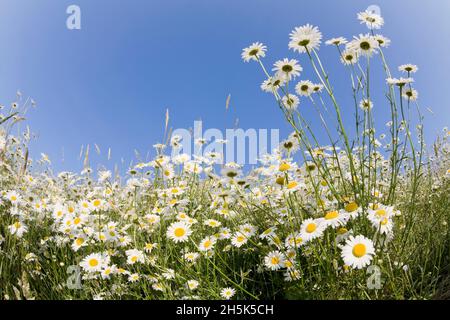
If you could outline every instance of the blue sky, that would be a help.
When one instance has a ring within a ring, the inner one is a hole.
[[[299,59],[306,70],[302,78],[314,80],[306,58],[287,50],[288,34],[294,27],[309,23],[319,26],[325,39],[336,36],[348,37],[368,30],[356,20],[356,13],[374,4],[379,6],[386,23],[381,32],[393,41],[386,54],[392,68],[404,63],[415,63],[420,67],[415,86],[419,90],[421,106],[433,109],[434,114],[425,112],[427,140],[431,142],[440,129],[448,124],[449,110],[446,94],[449,90],[450,52],[450,1],[423,2],[418,0],[344,0],[340,1],[266,0],[225,1],[219,0],[128,0],[0,0],[0,103],[8,104],[14,101],[16,90],[35,99],[39,105],[29,116],[28,123],[39,138],[32,144],[32,155],[37,156],[41,151],[49,154],[56,170],[78,170],[83,166],[78,157],[81,145],[98,144],[102,150],[102,156],[94,155],[92,160],[110,167],[124,158],[127,163],[134,158],[135,149],[145,155],[163,137],[165,109],[170,108],[170,125],[175,128],[190,128],[196,120],[202,119],[206,128],[233,128],[237,117],[241,128],[280,128],[282,136],[290,132],[271,96],[260,91],[259,86],[264,77],[256,64],[244,64],[240,57],[241,49],[256,40],[268,45],[266,62],[269,66],[276,60],[286,57]],[[344,69],[338,62],[335,49],[322,46],[321,55],[331,75],[332,83],[342,96],[344,106],[351,93],[349,79]],[[80,5],[82,15],[82,30],[66,29],[66,8],[72,4]],[[373,89],[382,97],[384,86],[380,69],[373,74],[381,80]],[[381,101],[376,112],[381,121],[388,115]],[[231,94],[230,110],[225,111],[225,100]],[[111,146],[113,159],[107,162],[106,151]],[[302,110],[308,116],[311,112],[305,102]]]

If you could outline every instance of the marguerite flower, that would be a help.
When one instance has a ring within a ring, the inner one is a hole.
[[[81,261],[80,266],[86,271],[91,273],[94,272],[101,271],[102,269],[105,265],[105,256],[98,253],[92,253],[86,257]]]
[[[220,293],[221,297],[228,300],[229,299],[230,299],[235,295],[236,291],[235,289],[228,287],[223,289],[222,289]]]
[[[265,57],[265,53],[267,49],[267,47],[261,43],[257,42],[254,43],[248,47],[244,48],[242,54],[241,53],[242,59],[246,62],[250,62],[248,61],[252,60],[256,61],[263,57]]]
[[[190,226],[186,223],[182,221],[178,221],[180,222],[175,222],[171,224],[167,230],[166,236],[171,239],[176,243],[180,242],[184,242],[188,240],[188,238],[192,233]]]
[[[145,257],[142,251],[135,249],[128,249],[130,250],[126,250],[125,253],[127,257],[127,263],[130,264],[134,264],[138,262],[143,263],[145,262]]]
[[[314,49],[318,49],[321,43],[322,35],[318,28],[309,24],[300,27],[296,27],[290,34],[289,48],[300,53],[304,53],[310,51]]]
[[[272,71],[276,72],[277,76],[282,77],[285,79],[290,80],[300,75],[300,73],[303,69],[296,59],[290,59],[284,58],[286,59],[280,60],[275,62],[274,67]]]
[[[371,240],[361,235],[355,236],[357,237],[350,236],[346,242],[342,250],[341,256],[345,264],[353,268],[360,269],[370,264],[374,254],[375,254],[375,250],[373,244]]]
[[[321,236],[322,235],[325,228],[325,225],[321,223],[321,221],[317,219],[313,219],[309,218],[309,219],[304,220],[301,225],[300,237],[306,242],[310,241]]]
[[[357,17],[361,24],[366,24],[367,28],[372,29],[379,29],[382,27],[384,23],[384,19],[378,14],[377,13],[367,10],[359,13],[358,12]]]
[[[278,270],[283,267],[285,259],[281,252],[277,251],[272,251],[265,256],[264,261],[266,267],[271,270]]]

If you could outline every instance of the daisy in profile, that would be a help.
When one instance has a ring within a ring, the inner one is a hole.
[[[283,60],[276,61],[272,70],[273,71],[279,76],[282,77],[287,80],[291,80],[299,76],[303,69],[297,60],[284,58]]]
[[[398,67],[399,71],[404,72],[409,74],[413,73],[416,73],[418,71],[418,67],[416,65],[410,64],[405,64]]]
[[[379,46],[379,47],[383,47],[386,48],[390,46],[391,40],[386,37],[378,34],[374,36],[374,39],[378,42]]]
[[[282,99],[282,103],[287,110],[291,111],[296,110],[300,102],[299,98],[295,95],[291,94],[288,94],[288,96],[284,96]]]
[[[342,214],[346,214],[351,218],[356,218],[362,211],[361,207],[355,202],[354,201],[352,202],[347,203],[341,211]]]
[[[374,12],[367,10],[359,13],[358,12],[357,17],[361,24],[366,24],[367,28],[372,29],[380,29],[384,24],[384,19],[378,14]]]
[[[310,81],[308,80],[304,80],[299,82],[298,82],[296,86],[295,85],[295,90],[298,95],[308,97],[313,93],[314,84]]]
[[[349,237],[346,242],[342,249],[341,256],[345,264],[353,268],[358,269],[364,268],[365,266],[369,265],[375,253],[375,249],[371,240],[361,235],[355,236],[357,237],[351,236]]]
[[[84,270],[90,273],[95,272],[103,270],[102,269],[105,265],[105,257],[102,255],[97,253],[93,253],[84,258],[81,262],[80,265]]]
[[[399,87],[403,87],[414,82],[414,79],[412,78],[406,78],[400,77],[402,78],[387,78],[386,81],[389,85],[394,85]]]
[[[200,255],[198,253],[194,252],[189,252],[185,254],[184,254],[183,258],[189,262],[193,263],[194,262],[198,259]]]
[[[145,257],[142,251],[135,249],[128,249],[130,250],[126,250],[125,253],[127,257],[127,263],[130,264],[134,264],[138,262],[143,263],[145,262]]]
[[[325,225],[321,223],[321,221],[317,219],[313,219],[309,218],[309,219],[304,220],[301,225],[300,237],[306,242],[310,241],[319,237],[322,235],[325,228]]]
[[[230,299],[235,295],[236,291],[235,289],[228,287],[223,289],[222,289],[220,293],[220,296],[225,299],[228,300]]]
[[[168,228],[166,233],[167,237],[174,241],[175,243],[187,241],[189,236],[193,233],[188,223],[181,221],[177,222],[175,222],[171,224]]]
[[[264,81],[261,85],[261,89],[265,92],[272,93],[276,91],[281,87],[283,86],[285,82],[285,78],[279,75],[280,74],[275,74],[275,75]]]
[[[358,55],[363,55],[369,57],[371,57],[376,51],[376,50],[379,46],[378,42],[375,38],[368,34],[363,35],[363,34],[358,35],[360,36],[355,36],[353,40],[347,44],[346,49],[352,50],[358,53]]]
[[[342,52],[341,58],[341,62],[345,65],[353,65],[357,63],[358,61],[358,56],[357,51],[355,51],[351,49],[346,49],[346,50]]]
[[[300,53],[304,53],[310,51],[314,49],[318,49],[321,43],[322,35],[318,28],[309,24],[300,27],[296,27],[290,34],[289,48]]]
[[[410,101],[416,101],[418,98],[418,91],[412,88],[408,88],[403,91],[402,96],[406,99]]]
[[[76,237],[71,246],[72,248],[75,252],[77,251],[82,247],[86,246],[87,244],[85,237],[81,236],[77,236],[79,237]]]
[[[334,211],[328,211],[324,216],[322,222],[325,226],[325,227],[329,227],[330,226],[334,228],[334,227],[338,227],[344,225],[348,220],[348,215],[346,215],[337,210],[332,210]]]
[[[251,60],[258,61],[260,58],[265,57],[265,53],[267,49],[267,47],[261,43],[257,42],[254,43],[248,47],[244,48],[243,51],[241,55],[242,59],[246,62],[248,62]]]
[[[265,265],[268,269],[273,271],[278,270],[283,267],[285,258],[283,256],[280,251],[274,251],[270,252],[265,256],[264,261]]]
[[[325,44],[328,45],[333,45],[337,46],[346,44],[348,41],[343,37],[339,37],[335,38],[332,38],[326,41]]]
[[[373,107],[373,102],[368,99],[363,99],[361,100],[359,105],[362,110],[366,111],[370,111]]]

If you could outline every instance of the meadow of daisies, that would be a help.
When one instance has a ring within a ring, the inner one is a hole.
[[[293,29],[288,48],[298,54],[298,59],[281,59],[269,68],[266,45],[257,42],[244,49],[241,58],[266,78],[260,89],[274,97],[274,105],[284,117],[292,132],[273,153],[263,156],[258,167],[247,170],[234,163],[220,164],[221,154],[213,153],[192,157],[187,154],[169,155],[183,143],[178,136],[171,136],[166,146],[157,145],[157,156],[150,162],[137,162],[125,175],[101,166],[95,169],[89,166],[89,152],[85,153],[84,170],[79,173],[65,172],[53,173],[47,155],[33,161],[29,155],[30,130],[17,131],[34,102],[19,95],[17,101],[0,110],[0,299],[437,299],[450,297],[449,238],[450,134],[445,128],[433,145],[424,145],[422,111],[413,82],[419,67],[411,64],[389,67],[385,53],[391,41],[379,33],[384,21],[380,15],[364,11],[356,15],[366,32],[347,40],[342,37],[327,40],[321,49],[322,35],[317,27],[306,25]],[[385,100],[374,103],[371,98],[371,72],[374,68],[384,73]],[[326,73],[327,62],[320,59],[320,50],[334,50],[347,73],[336,75]],[[333,90],[333,81],[347,81],[354,105],[340,106],[340,93]],[[313,110],[320,126],[313,127],[303,115],[304,107]],[[380,125],[374,115],[375,108],[384,108],[390,120]],[[320,144],[316,135],[320,130],[330,138],[326,145]],[[310,80],[301,78],[304,67],[312,70],[315,77]],[[353,126],[346,125],[352,116]]]

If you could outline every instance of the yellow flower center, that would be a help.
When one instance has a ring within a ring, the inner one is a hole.
[[[294,181],[290,182],[287,186],[288,189],[292,189],[298,186],[298,183]]]
[[[90,259],[89,262],[89,266],[94,267],[96,267],[99,263],[97,259],[93,258],[94,259]]]
[[[81,222],[81,218],[78,217],[74,219],[74,224],[76,225],[80,223]]]
[[[387,213],[386,210],[382,209],[378,210],[375,213],[377,217],[381,218],[385,217]]]
[[[204,242],[204,248],[208,248],[211,247],[212,243],[210,240],[208,240]]]
[[[284,177],[279,177],[277,178],[276,179],[276,183],[279,185],[284,185],[285,179]]]
[[[279,167],[279,171],[283,172],[289,170],[291,168],[289,164],[287,163],[282,163]]]
[[[311,223],[309,224],[308,224],[306,228],[306,232],[310,233],[314,232],[317,228],[317,225],[315,223]]]
[[[79,239],[75,239],[77,240],[75,241],[78,246],[82,245],[84,243],[84,239],[82,238],[77,238]]]
[[[17,199],[17,197],[15,196],[11,196],[10,200],[12,201],[16,201]]]
[[[348,212],[353,212],[357,210],[359,208],[356,202],[352,202],[350,203],[345,206],[345,210]]]
[[[94,207],[96,207],[100,206],[101,202],[99,199],[96,199],[96,201],[95,199],[93,203]]]
[[[277,257],[272,257],[271,262],[271,264],[276,265],[279,263],[279,258]]]
[[[136,262],[138,258],[136,257],[138,256],[132,256],[130,260],[133,262]]]
[[[359,258],[363,257],[366,253],[366,246],[364,244],[358,243],[360,244],[356,244],[353,248],[353,250],[352,252],[354,256]]]
[[[334,219],[338,217],[338,211],[331,211],[327,213],[326,212],[325,218],[326,220],[330,220]]]
[[[386,218],[385,218],[381,221],[381,225],[386,225],[388,223],[388,219]]]
[[[184,236],[186,232],[185,232],[184,228],[176,228],[174,231],[174,233],[176,237],[180,237]]]
[[[337,232],[339,235],[342,235],[347,233],[348,231],[346,228],[342,227],[343,228],[339,228]]]

